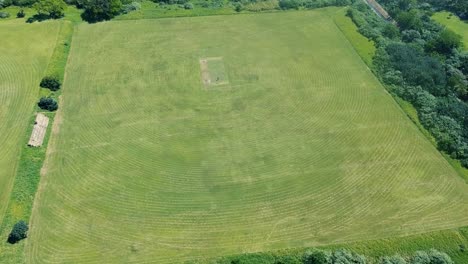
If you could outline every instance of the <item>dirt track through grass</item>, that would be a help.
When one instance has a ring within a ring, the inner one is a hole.
[[[0,53],[0,165],[0,224],[10,197],[10,193],[17,166],[19,152],[26,137],[26,129],[29,124],[33,108],[39,92],[39,82],[46,68],[54,47],[59,27],[59,23],[47,22],[39,24],[27,24],[22,21],[5,21],[0,24],[0,34],[1,38]]]
[[[374,77],[324,10],[254,15],[128,21],[81,25],[76,28],[64,86],[63,118],[54,151],[49,158],[47,174],[37,206],[26,254],[30,263],[140,263],[144,262],[171,263],[200,257],[292,247],[307,246],[415,233],[464,225],[468,224],[468,187],[405,115]],[[222,56],[230,85],[206,90],[201,81],[199,58]]]

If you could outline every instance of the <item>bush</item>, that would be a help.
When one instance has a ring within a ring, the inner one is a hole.
[[[60,18],[64,16],[64,11],[66,7],[66,3],[62,0],[40,0],[34,4],[34,7],[37,11],[39,16],[46,17],[54,19]]]
[[[85,0],[82,4],[85,10],[82,14],[82,19],[88,22],[92,23],[105,20],[109,20],[113,18],[121,12],[123,7],[121,0]]]
[[[42,109],[50,111],[54,111],[58,109],[58,105],[57,101],[52,98],[48,97],[42,97],[38,103],[38,106]]]
[[[26,14],[25,13],[23,9],[22,9],[17,13],[16,17],[17,15],[17,18],[24,18]]]
[[[318,251],[308,252],[304,255],[303,263],[306,264],[327,264],[331,262],[331,255],[329,252],[317,250]]]
[[[133,11],[139,10],[141,8],[141,4],[137,2],[132,2],[132,3],[124,5],[123,7],[123,11],[121,11],[125,14],[129,13]]]
[[[291,9],[298,9],[302,6],[302,2],[299,0],[280,0],[279,3],[279,7],[284,10]]]
[[[8,18],[10,15],[9,13],[5,12],[0,12],[0,19]]]
[[[40,87],[49,89],[52,91],[56,91],[60,89],[61,85],[61,84],[57,77],[55,76],[46,76],[41,80]]]
[[[185,3],[184,5],[184,9],[190,10],[188,9],[193,9],[194,7],[192,3]]]
[[[21,220],[14,225],[13,228],[8,237],[8,243],[13,244],[14,244],[27,237],[28,226],[25,222]]]

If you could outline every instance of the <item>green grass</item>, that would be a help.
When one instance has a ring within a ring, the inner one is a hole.
[[[63,122],[56,140],[56,147],[49,157],[48,172],[43,179],[26,253],[29,262],[93,263],[144,262],[171,263],[199,257],[329,244],[418,233],[461,226],[468,224],[468,188],[449,164],[406,116],[365,65],[324,9],[318,11],[150,20],[120,21],[77,26],[66,71],[64,90]],[[205,90],[201,81],[199,58],[222,57],[230,85]]]
[[[26,24],[20,20],[1,21],[0,28],[0,34],[2,38],[2,45],[0,45],[0,96],[2,103],[0,107],[0,154],[0,223],[1,223],[6,209],[18,165],[20,151],[26,143],[24,140],[27,127],[31,122],[32,111],[37,99],[39,91],[39,83],[45,71],[54,46],[60,23],[52,22],[37,24]]]
[[[355,49],[365,63],[370,67],[372,67],[372,61],[375,54],[376,49],[375,45],[373,41],[368,39],[364,36],[359,33],[357,26],[353,23],[352,19],[346,16],[346,8],[342,8],[335,11],[335,9],[331,9],[330,15],[333,17],[334,21],[338,27]]]
[[[53,113],[47,113],[49,120],[49,124],[48,131],[44,140],[43,147],[37,148],[31,148],[26,145],[33,128],[35,114],[31,114],[28,121],[29,125],[23,137],[18,144],[18,148],[21,152],[18,167],[15,173],[13,186],[8,202],[8,206],[6,213],[0,226],[0,237],[5,241],[12,227],[17,221],[22,220],[29,221],[31,215],[34,199],[40,179],[40,173],[46,154],[46,147],[48,143],[48,139],[55,114]],[[63,80],[64,69],[66,62],[73,30],[73,24],[69,21],[63,21],[61,22],[44,22],[44,25],[54,23],[56,30],[56,35],[50,40],[46,39],[40,40],[52,43],[55,47],[49,47],[49,50],[53,50],[47,65],[43,65],[43,75],[56,75]],[[3,242],[0,245],[0,263],[24,263],[24,242],[12,245]],[[57,97],[60,93],[60,91],[52,93],[46,89],[40,89],[36,83],[36,91],[30,93],[37,101],[40,96],[50,96]],[[17,29],[17,33],[22,34],[24,30],[26,34],[30,34],[28,29],[33,26],[28,24],[24,24]],[[36,106],[34,111],[43,111]],[[30,107],[32,108],[36,101],[32,101]],[[37,26],[31,30],[37,30]]]
[[[453,15],[449,12],[438,12],[434,14],[432,18],[436,21],[447,27],[463,37],[463,41],[465,50],[468,50],[468,23],[465,21],[460,20],[460,18],[455,15]]]
[[[382,239],[374,240],[353,242],[319,247],[320,249],[331,251],[344,248],[365,256],[370,263],[377,263],[381,257],[388,256],[399,255],[407,259],[414,255],[416,251],[427,251],[434,249],[447,253],[455,263],[468,263],[468,253],[466,249],[468,246],[468,227],[462,228],[431,232],[403,237],[386,238]],[[290,249],[250,254],[245,254],[225,256],[219,258],[205,259],[199,259],[192,262],[195,263],[206,263],[229,264],[236,260],[240,260],[240,263],[255,263],[274,264],[277,258],[283,256],[288,256],[300,258],[308,251],[313,250],[313,248],[293,248]],[[258,260],[254,262],[248,262],[254,259]],[[258,261],[259,259],[264,262]]]

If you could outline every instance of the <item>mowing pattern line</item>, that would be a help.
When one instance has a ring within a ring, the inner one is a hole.
[[[255,15],[131,21],[81,25],[76,28],[64,86],[63,123],[48,164],[47,185],[37,203],[27,255],[30,263],[172,263],[195,258],[298,246],[307,246],[409,234],[464,225],[468,224],[468,188],[436,150],[401,111],[363,63],[325,11],[311,11]],[[222,55],[229,82],[228,89],[202,89],[199,59]]]

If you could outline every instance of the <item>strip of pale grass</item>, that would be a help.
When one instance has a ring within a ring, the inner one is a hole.
[[[335,12],[331,12],[333,20],[339,29],[352,45],[356,51],[365,63],[370,67],[372,67],[372,61],[375,54],[376,48],[374,42],[368,39],[359,33],[357,27],[350,18],[346,16],[346,8],[341,8]],[[329,9],[333,11],[335,9]]]

